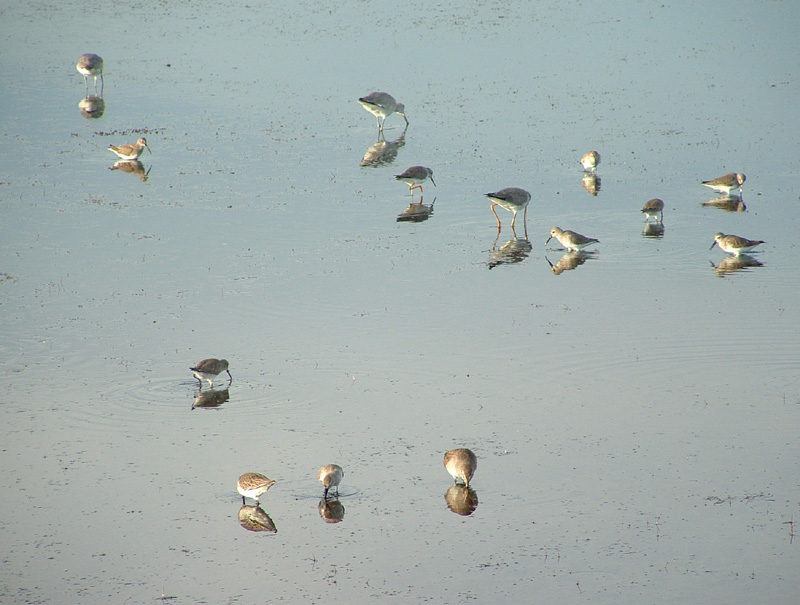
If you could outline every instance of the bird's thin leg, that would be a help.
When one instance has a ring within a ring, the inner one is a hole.
[[[242,504],[244,507],[245,503],[245,498],[246,497],[242,496]]]
[[[229,376],[229,386],[232,382],[232,376],[229,371],[230,370],[226,370]]]
[[[514,228],[515,224],[516,214],[518,213],[514,212],[513,215],[511,225],[512,229]]]
[[[496,203],[492,203],[491,209],[495,216],[496,217],[498,230],[500,230],[501,226],[501,222],[497,213],[495,209]]]

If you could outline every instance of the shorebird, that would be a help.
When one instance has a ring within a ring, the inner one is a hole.
[[[249,472],[241,475],[237,482],[237,491],[242,497],[242,503],[245,504],[245,497],[250,497],[259,503],[259,497],[268,491],[268,490],[276,482],[261,474],[253,472]]]
[[[97,95],[97,78],[101,77],[101,95],[104,83],[103,76],[103,59],[98,55],[91,53],[87,53],[80,56],[76,68],[77,70],[84,78],[87,95],[88,93],[88,77],[94,77],[95,92]]]
[[[752,240],[734,235],[727,235],[720,232],[715,234],[714,241],[709,249],[710,251],[716,244],[724,251],[739,257],[742,253],[746,253],[761,244],[766,243],[762,240]]]
[[[508,187],[493,193],[484,194],[492,201],[491,209],[497,220],[498,229],[501,229],[501,223],[494,206],[498,205],[513,213],[511,225],[512,229],[514,228],[516,216],[519,210],[524,209],[524,219],[525,225],[527,218],[527,207],[532,195],[526,190],[514,187]]]
[[[335,487],[337,499],[339,495],[338,487],[344,475],[344,471],[339,465],[333,464],[329,464],[320,468],[318,472],[318,480],[324,485],[324,498],[327,499],[329,489]]]
[[[453,477],[456,482],[459,478],[464,482],[465,486],[469,487],[470,482],[477,468],[477,457],[471,450],[464,448],[448,450],[444,456],[444,465],[449,474]]]
[[[422,166],[412,166],[399,175],[395,175],[396,180],[401,181],[408,185],[411,192],[416,188],[423,192],[422,184],[429,178],[435,187],[435,182],[433,178],[433,171],[429,168]]]
[[[731,190],[738,189],[740,194],[742,191],[742,186],[746,179],[745,175],[741,173],[729,173],[725,175],[709,181],[703,181],[701,184],[716,191],[730,195]]]
[[[358,99],[358,102],[367,110],[376,116],[377,120],[379,133],[383,132],[385,119],[394,113],[402,114],[407,126],[409,122],[405,114],[405,109],[403,103],[398,103],[390,94],[383,92],[373,92]]]
[[[646,220],[652,217],[656,218],[656,220],[660,222],[663,218],[664,201],[658,198],[653,198],[645,203],[641,211],[646,215]]]
[[[583,155],[580,161],[585,171],[594,172],[597,166],[600,162],[600,156],[598,152],[593,150],[588,152]]]
[[[587,237],[583,235],[570,230],[563,230],[558,227],[553,227],[550,232],[550,236],[545,243],[546,245],[554,237],[569,251],[577,251],[595,243],[599,243],[599,240]]]
[[[209,358],[201,361],[194,366],[189,368],[202,386],[202,380],[208,381],[210,387],[213,387],[213,381],[222,371],[227,372],[229,379],[229,385],[232,381],[232,377],[228,369],[229,365],[228,361],[224,359]]]
[[[124,144],[120,146],[110,145],[108,149],[124,160],[136,160],[142,153],[145,147],[146,147],[150,153],[150,149],[145,138],[139,138],[136,143],[130,144]]]

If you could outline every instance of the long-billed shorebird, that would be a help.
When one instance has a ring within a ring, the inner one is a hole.
[[[531,194],[527,191],[523,189],[514,187],[505,188],[493,193],[488,193],[484,195],[492,201],[491,209],[496,218],[498,229],[501,229],[501,222],[494,207],[498,205],[507,210],[513,213],[511,225],[514,229],[516,216],[519,210],[524,210],[524,221],[526,226],[527,214],[527,207],[531,198]]]
[[[137,160],[146,147],[150,153],[151,152],[149,147],[145,138],[139,138],[136,143],[128,144],[124,144],[120,146],[111,145],[107,148],[121,158],[127,160]]]
[[[237,482],[237,491],[242,497],[242,503],[245,504],[245,497],[253,498],[258,504],[260,496],[267,492],[271,486],[275,484],[275,481],[261,474],[253,472],[249,472],[241,475]]]
[[[405,114],[405,109],[403,104],[396,101],[393,96],[385,92],[373,92],[358,99],[358,102],[368,111],[375,115],[377,119],[379,133],[383,133],[384,124],[387,117],[394,113],[402,114],[407,126],[409,122]]]
[[[459,478],[464,482],[465,486],[469,487],[470,482],[477,468],[477,457],[472,451],[466,448],[459,448],[447,451],[444,456],[444,465],[449,474],[453,477],[456,482]]]
[[[422,183],[429,179],[436,186],[435,182],[433,178],[433,172],[430,168],[422,166],[412,166],[402,173],[395,176],[396,180],[403,182],[408,185],[412,195],[415,188],[420,190],[421,194],[423,191]]]
[[[333,464],[329,464],[320,468],[318,472],[318,480],[323,483],[324,491],[324,498],[327,499],[329,490],[331,488],[336,488],[336,495],[338,498],[339,494],[338,487],[344,475],[344,471],[339,465]]]
[[[88,77],[94,77],[95,92],[97,95],[97,78],[100,77],[101,81],[101,96],[104,84],[103,75],[103,67],[104,63],[101,57],[92,53],[87,53],[80,56],[76,68],[77,70],[84,78],[87,95],[88,93]]]
[[[593,150],[586,153],[581,157],[580,161],[585,171],[591,172],[595,171],[597,166],[600,162],[600,154],[596,151]]]
[[[213,381],[221,372],[227,372],[229,379],[229,385],[232,381],[232,377],[229,371],[229,362],[224,359],[209,358],[201,361],[194,366],[189,368],[202,386],[202,381],[205,380],[208,382],[210,387],[213,387]]]
[[[577,251],[595,243],[599,243],[599,240],[587,237],[583,235],[570,230],[563,230],[558,227],[553,227],[550,232],[550,236],[545,243],[546,245],[554,237],[569,251]]]
[[[658,198],[653,198],[645,203],[641,211],[646,215],[646,220],[652,217],[656,218],[657,221],[662,221],[663,217],[664,201]]]
[[[716,244],[724,251],[738,257],[742,254],[748,252],[757,246],[766,243],[762,240],[752,240],[734,235],[727,235],[720,232],[715,234],[714,241],[709,249],[710,251]]]
[[[740,194],[742,191],[742,186],[746,179],[745,175],[741,173],[729,173],[727,174],[715,179],[707,181],[703,181],[701,184],[714,190],[729,195],[732,190],[738,189]]]

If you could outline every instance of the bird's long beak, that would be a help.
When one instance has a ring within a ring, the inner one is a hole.
[[[710,247],[709,250],[713,249],[713,248],[717,243],[715,239],[714,241]]]
[[[436,184],[434,180],[432,175],[430,175],[430,179],[434,185],[435,187],[436,185]]]
[[[546,246],[552,238],[552,236],[550,236],[545,243]]]

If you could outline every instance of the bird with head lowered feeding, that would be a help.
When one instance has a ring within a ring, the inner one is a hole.
[[[323,484],[324,490],[324,499],[328,499],[328,493],[331,488],[336,488],[336,495],[338,499],[339,494],[338,487],[344,475],[344,471],[339,465],[333,464],[329,464],[320,468],[318,472],[318,480]]]
[[[422,183],[429,179],[435,186],[436,184],[433,178],[433,172],[430,168],[422,166],[412,166],[402,173],[395,176],[396,180],[403,182],[408,185],[413,197],[413,189],[419,189],[421,193],[423,192]]]
[[[446,469],[456,482],[460,479],[468,489],[477,467],[477,457],[470,449],[464,448],[451,449],[445,453],[443,462]]]
[[[232,377],[229,371],[229,362],[225,359],[208,358],[201,361],[194,366],[189,368],[202,386],[202,381],[205,380],[208,382],[210,387],[213,387],[213,382],[220,373],[225,372],[229,375],[229,385],[232,381]]]
[[[94,77],[95,94],[97,94],[97,78],[100,77],[101,81],[101,95],[104,84],[103,75],[103,71],[104,63],[101,57],[92,53],[87,53],[80,56],[76,68],[77,70],[84,78],[86,90],[88,95],[88,77]]]
[[[516,216],[519,210],[524,210],[524,221],[526,226],[527,214],[527,207],[531,198],[531,194],[527,191],[523,189],[514,187],[505,188],[493,193],[488,193],[484,195],[492,201],[491,209],[494,214],[497,221],[498,231],[501,227],[501,222],[494,206],[499,206],[513,213],[511,224],[512,229],[514,228]]]
[[[383,133],[385,119],[394,113],[402,114],[407,126],[409,123],[405,111],[404,105],[396,101],[393,96],[385,92],[373,92],[357,100],[367,111],[376,116],[379,133]]]
[[[599,239],[591,238],[570,230],[563,230],[558,227],[551,228],[550,236],[545,243],[546,245],[554,237],[569,251],[578,251],[594,243],[599,243]]]

